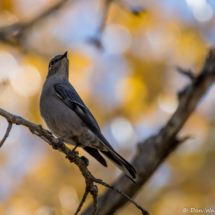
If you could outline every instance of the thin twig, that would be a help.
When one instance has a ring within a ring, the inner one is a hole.
[[[85,192],[79,205],[74,215],[78,215],[78,214],[80,211],[83,205],[86,200],[87,197],[89,193],[88,187],[86,187]]]
[[[104,8],[103,10],[101,22],[99,29],[99,33],[101,33],[104,29],[107,19],[111,4],[114,0],[105,0]],[[141,12],[143,12],[146,10],[141,7],[130,8],[126,7],[126,3],[118,0],[115,0],[115,2],[119,4],[123,8],[125,8],[135,15],[139,16]]]
[[[8,122],[8,126],[5,134],[1,142],[0,143],[0,149],[4,143],[9,135],[10,132],[12,127],[12,123],[10,122]]]
[[[5,87],[10,83],[8,79],[4,79],[6,80],[2,80],[0,83],[0,89],[1,91],[3,87]]]
[[[179,97],[178,108],[166,124],[162,128],[159,133],[156,134],[143,141],[138,144],[137,153],[132,163],[138,173],[135,187],[133,184],[129,183],[127,177],[123,175],[114,183],[114,187],[116,187],[121,190],[125,193],[131,198],[136,194],[151,176],[157,169],[165,160],[177,147],[182,142],[187,139],[187,137],[180,139],[178,139],[177,135],[186,121],[193,112],[197,106],[199,102],[204,96],[208,90],[215,81],[215,49],[211,49],[211,50],[200,73],[195,78],[182,92]],[[99,197],[99,205],[98,214],[107,215],[113,214],[120,208],[128,202],[128,199],[126,199],[122,196],[116,196],[109,188],[103,195]],[[92,209],[92,204],[80,215],[88,215]],[[107,201],[111,206],[111,207],[105,205]]]
[[[109,9],[111,4],[113,1],[114,0],[106,0],[105,3],[102,15],[101,23],[99,28],[99,32],[100,34],[103,30],[105,26],[108,14]]]
[[[36,135],[41,138],[50,145],[52,144],[43,136],[34,131],[35,130],[29,129],[30,130],[32,134]]]
[[[109,191],[100,198],[100,207],[98,211],[102,215],[111,214],[129,200],[145,215],[149,213],[144,209],[143,209],[127,195],[120,191],[121,190],[129,194],[129,196],[133,196],[148,179],[151,175],[172,151],[171,149],[175,149],[177,145],[188,138],[177,140],[176,136],[192,112],[193,112],[199,101],[205,94],[209,88],[215,81],[215,50],[211,50],[209,55],[201,72],[190,85],[185,88],[181,94],[179,101],[179,105],[176,111],[167,123],[158,134],[149,138],[145,141],[140,143],[138,146],[138,153],[133,162],[132,162],[138,173],[138,175],[135,186],[128,183],[127,182],[124,175],[112,186],[98,179],[95,179],[87,168],[88,164],[88,160],[84,157],[79,157],[76,152],[70,150],[61,140],[54,137],[51,133],[40,126],[26,120],[19,116],[14,115],[0,108],[0,115],[4,117],[12,124],[23,125],[36,132],[41,138],[44,137],[51,145],[53,147],[64,153],[70,161],[76,164],[84,177],[86,182],[86,187],[91,187],[90,192],[94,199],[93,212],[95,214],[97,210],[97,190],[93,183],[94,182],[114,190],[123,197],[116,199]],[[111,204],[111,207],[105,207],[105,203],[110,200]],[[89,214],[89,207],[83,214]],[[11,128],[8,125],[7,133],[9,134]],[[105,208],[105,213],[100,211]],[[116,186],[121,188],[119,189],[115,188]]]
[[[97,186],[92,183],[96,180],[99,181],[99,179],[95,179],[94,177],[88,169],[89,162],[87,158],[78,156],[76,151],[73,151],[68,148],[63,142],[60,137],[59,139],[55,138],[48,130],[43,129],[41,125],[37,125],[19,116],[14,115],[0,108],[0,115],[6,118],[11,125],[13,124],[26,126],[31,132],[41,138],[54,148],[65,154],[66,156],[70,161],[71,162],[76,164],[81,172],[85,179],[86,184],[86,188],[91,194],[93,198],[93,215],[97,214],[98,206],[98,191]],[[82,199],[82,201],[86,201],[84,200]],[[106,182],[105,185],[107,185]]]
[[[104,5],[102,13],[101,21],[98,28],[98,31],[95,36],[88,39],[87,41],[95,45],[98,49],[102,49],[101,36],[104,30],[105,26],[107,23],[107,19],[111,4],[114,2],[115,2],[122,6],[122,8],[126,8],[128,11],[128,7],[126,7],[125,2],[122,3],[121,1],[113,0],[105,0],[104,3]],[[129,11],[135,15],[139,16],[140,14],[140,12],[145,11],[143,8],[137,7],[135,8],[129,8]]]
[[[31,29],[31,27],[39,22],[43,19],[51,14],[56,11],[60,9],[68,0],[61,0],[61,1],[57,3],[32,20],[26,23],[16,23],[12,25],[4,27],[0,29],[0,40],[10,45],[16,46],[18,45],[22,48],[24,48],[21,43],[23,41],[23,37],[24,37],[27,30]]]
[[[185,70],[180,67],[177,67],[178,72],[190,78],[192,82],[195,78],[196,78],[194,74],[191,70]]]
[[[93,210],[92,215],[96,215],[98,210],[98,189],[96,185],[93,185],[93,190],[90,191],[92,192],[90,192],[93,198]]]
[[[95,177],[94,182],[102,185],[113,190],[121,195],[127,199],[134,204],[137,208],[141,210],[143,215],[149,215],[148,211],[147,211],[144,209],[132,199],[124,193],[115,187],[108,184],[99,179],[96,179]]]
[[[139,6],[134,6],[134,7],[130,5],[126,2],[119,0],[115,0],[122,8],[126,10],[131,12],[133,14],[137,16],[138,16],[142,15],[140,14],[146,11],[143,7]]]
[[[105,0],[104,6],[103,10],[100,24],[98,28],[98,32],[95,33],[97,34],[93,37],[90,37],[87,41],[92,44],[96,46],[98,49],[102,49],[101,36],[105,26],[108,14],[109,9],[111,4],[113,1],[114,0]]]

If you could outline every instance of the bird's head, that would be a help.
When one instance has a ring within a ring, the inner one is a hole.
[[[67,57],[67,52],[66,52],[62,55],[58,55],[51,59],[50,64],[49,62],[48,73],[47,78],[54,75],[58,75],[65,78],[68,78],[69,72],[69,61]]]

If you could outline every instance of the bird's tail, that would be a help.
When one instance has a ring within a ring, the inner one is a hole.
[[[108,149],[108,151],[101,151],[102,155],[103,154],[114,164],[121,170],[131,179],[133,183],[135,183],[134,179],[136,178],[136,171],[133,166],[122,157],[115,151],[111,149]]]

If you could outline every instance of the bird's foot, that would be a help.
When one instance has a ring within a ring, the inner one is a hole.
[[[65,138],[70,135],[71,135],[71,132],[70,132],[66,134],[61,137],[58,138],[58,140],[64,142],[64,138]]]
[[[81,158],[85,163],[87,167],[89,165],[89,161],[86,157],[82,156]]]
[[[72,149],[73,153],[75,151],[77,147],[81,145],[78,140],[78,138],[79,137],[75,136],[73,138],[76,143],[76,146]]]
[[[52,147],[53,149],[58,150],[59,147],[58,144],[54,143],[53,142]]]
[[[78,146],[77,144],[72,150],[72,152],[77,152],[75,151]]]
[[[79,155],[79,152],[77,151],[72,151],[69,153],[74,153],[75,155]],[[65,156],[66,159],[70,159],[68,155]]]
[[[43,128],[42,125],[38,125],[41,132],[42,130],[43,132]],[[52,136],[52,133],[48,130],[46,130],[49,135]]]
[[[68,154],[70,155],[68,155],[64,158],[69,159],[70,163],[73,163],[76,157],[74,156],[78,156],[79,152],[77,151],[72,151]]]
[[[47,131],[49,135],[53,136],[52,133],[53,132]]]
[[[60,138],[57,138],[59,142],[64,142],[64,140],[61,136]]]

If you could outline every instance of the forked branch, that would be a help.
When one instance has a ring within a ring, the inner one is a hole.
[[[89,193],[92,195],[93,199],[93,204],[92,215],[96,215],[97,214],[98,206],[98,189],[96,185],[93,183],[99,183],[103,185],[112,189],[113,189],[113,187],[105,183],[101,183],[101,180],[95,178],[88,169],[89,162],[87,158],[78,156],[78,152],[70,150],[62,141],[61,139],[58,139],[53,136],[48,130],[43,129],[41,125],[37,125],[19,116],[14,115],[2,109],[0,109],[0,115],[7,119],[9,124],[6,134],[2,141],[4,144],[4,142],[9,134],[12,126],[12,124],[21,125],[22,125],[30,129],[31,132],[41,138],[55,149],[65,154],[68,159],[71,161],[69,162],[75,163],[79,168],[82,174],[85,179],[86,185],[86,190],[82,200],[75,214],[77,215],[81,208],[86,198]],[[115,188],[114,190],[118,192],[120,194],[127,198],[131,201],[129,197],[127,196],[122,192]],[[142,214],[147,215],[148,215],[148,212],[139,206],[138,208],[142,211],[146,211]],[[133,200],[132,202],[136,207],[137,205]],[[91,214],[91,211],[90,213],[87,214]]]
[[[150,137],[146,140],[142,141],[138,144],[137,153],[133,160],[132,164],[136,169],[138,174],[135,186],[129,182],[126,176],[122,176],[114,183],[114,187],[116,187],[121,190],[129,196],[132,197],[136,194],[156,170],[165,159],[167,157],[177,148],[177,146],[187,139],[188,137],[178,139],[177,135],[178,133],[186,121],[195,109],[198,103],[201,99],[206,93],[210,87],[215,81],[215,49],[212,49],[209,54],[201,71],[198,76],[191,75],[190,71],[185,71],[180,68],[180,72],[187,76],[192,80],[190,84],[181,91],[178,95],[179,101],[178,108],[167,123],[163,127],[158,134]],[[115,195],[109,188],[103,195],[99,197],[99,202],[98,215],[106,215],[115,214],[113,213],[127,203],[126,202],[130,199],[126,199],[122,196]],[[88,215],[90,210],[92,210],[92,205],[84,211],[81,215]]]

